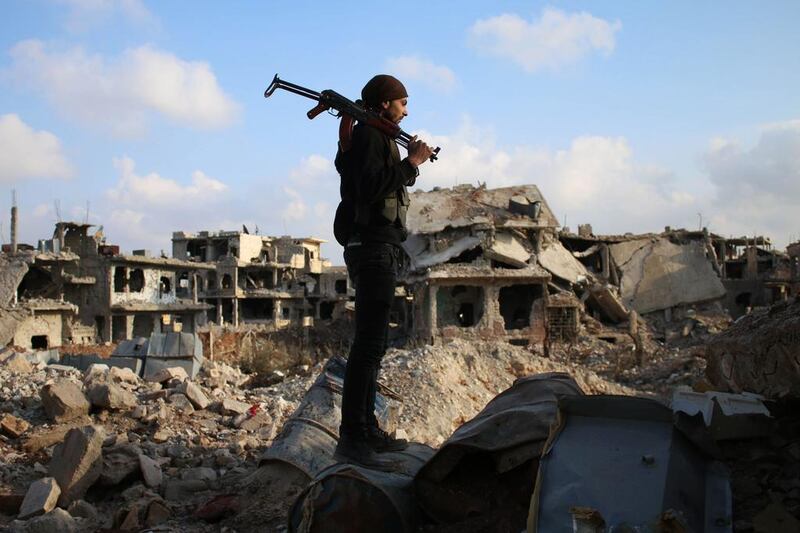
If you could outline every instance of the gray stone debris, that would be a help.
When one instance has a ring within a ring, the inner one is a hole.
[[[139,465],[145,484],[146,485],[151,488],[158,488],[161,484],[163,480],[163,474],[160,465],[155,461],[149,457],[143,454],[138,455]]]
[[[200,409],[204,409],[209,406],[210,401],[200,387],[191,381],[186,381],[177,389],[182,393],[191,401],[195,408]]]
[[[26,533],[71,533],[77,531],[77,525],[75,519],[66,511],[60,508],[56,508],[47,514],[37,517],[26,522],[23,531]]]
[[[122,444],[103,451],[103,470],[98,482],[102,486],[115,486],[127,480],[138,476],[140,472],[139,457],[141,450],[138,446],[130,444]]]
[[[51,477],[45,477],[33,482],[29,487],[26,493],[18,514],[19,520],[24,520],[50,512],[55,508],[59,497],[61,493],[59,486],[55,479]]]
[[[83,500],[76,500],[69,506],[67,510],[72,517],[83,518],[94,521],[98,516],[98,511],[93,505]]]
[[[169,399],[170,404],[172,404],[174,408],[183,413],[188,415],[195,411],[194,407],[192,403],[185,394],[181,393],[175,393],[170,396]]]
[[[90,404],[77,384],[67,379],[63,379],[43,387],[40,394],[45,412],[50,419],[56,422],[64,422],[75,419],[88,414],[90,409]]]
[[[241,414],[245,413],[249,410],[250,406],[249,404],[232,399],[227,399],[227,398],[221,401],[221,411],[223,415],[230,415]]]
[[[69,431],[64,441],[56,447],[48,467],[49,474],[55,478],[61,488],[62,492],[58,502],[59,506],[66,507],[74,500],[82,498],[90,486],[96,482],[103,471],[102,446],[105,436],[103,428],[94,424],[80,429],[76,428]]]
[[[87,395],[92,405],[102,408],[112,410],[124,410],[134,408],[137,404],[137,400],[135,395],[115,383],[97,383],[90,386],[87,392]]]
[[[108,373],[108,378],[114,382],[121,383],[138,384],[141,380],[132,369],[125,367],[112,367]]]
[[[188,375],[182,367],[167,367],[160,370],[151,376],[147,378],[147,381],[155,383],[161,383],[169,381],[173,379],[178,379],[182,381],[188,380]]]

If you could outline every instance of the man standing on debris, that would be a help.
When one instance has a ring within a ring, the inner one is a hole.
[[[400,246],[407,236],[405,222],[409,199],[406,187],[413,185],[419,173],[418,167],[434,153],[428,145],[415,138],[408,146],[408,157],[401,159],[396,143],[389,137],[374,127],[359,123],[353,129],[351,146],[346,152],[337,152],[336,166],[342,178],[341,195],[354,205],[354,220],[337,210],[336,226],[348,226],[344,257],[356,290],[355,315],[355,334],[348,359],[342,397],[342,419],[335,457],[338,461],[358,463],[368,467],[381,468],[391,465],[377,453],[404,449],[408,443],[402,439],[395,439],[380,428],[374,413],[378,371],[387,346],[389,318],[400,266],[406,255]],[[408,95],[403,83],[389,75],[376,75],[364,87],[361,92],[363,104],[398,125],[407,114]]]

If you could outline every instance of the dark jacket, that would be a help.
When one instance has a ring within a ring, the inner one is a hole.
[[[359,124],[353,130],[351,147],[346,154],[337,153],[337,167],[342,177],[340,190],[342,198],[350,200],[354,206],[354,224],[352,234],[358,237],[361,242],[386,242],[398,244],[406,239],[405,215],[409,202],[406,186],[413,185],[418,170],[405,159],[401,160],[396,143],[386,135],[371,126]]]

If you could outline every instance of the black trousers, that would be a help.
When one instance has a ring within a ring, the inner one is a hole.
[[[386,243],[365,243],[355,246],[347,246],[344,255],[349,274],[355,285],[355,333],[347,364],[342,397],[342,418],[340,432],[361,436],[367,427],[377,425],[374,413],[378,373],[387,347],[389,320],[400,263],[404,253],[399,247]]]

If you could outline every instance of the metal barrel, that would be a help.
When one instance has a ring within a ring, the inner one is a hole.
[[[292,415],[288,418],[279,434],[261,456],[260,466],[268,466],[277,463],[294,467],[311,481],[321,471],[334,463],[333,456],[338,439],[338,432],[341,419],[341,395],[347,360],[340,356],[334,356],[329,360]],[[396,422],[398,408],[389,404],[385,396],[378,392],[376,396],[376,416],[382,427],[391,429]]]
[[[392,472],[377,471],[354,465],[341,463],[330,466],[318,474],[316,478],[297,498],[290,509],[288,519],[288,530],[292,533],[355,533],[369,531],[379,531],[385,533],[408,533],[416,531],[422,517],[413,492],[413,477],[435,451],[424,444],[411,443],[405,451],[381,454],[386,458],[397,462],[397,470]]]
[[[534,375],[520,378],[508,389],[492,399],[480,413],[457,429],[417,474],[413,483],[418,502],[428,516],[440,525],[461,525],[461,531],[479,530],[487,524],[501,528],[496,530],[520,531],[524,530],[540,455],[558,413],[558,398],[583,394],[574,379],[565,373],[554,372]]]

